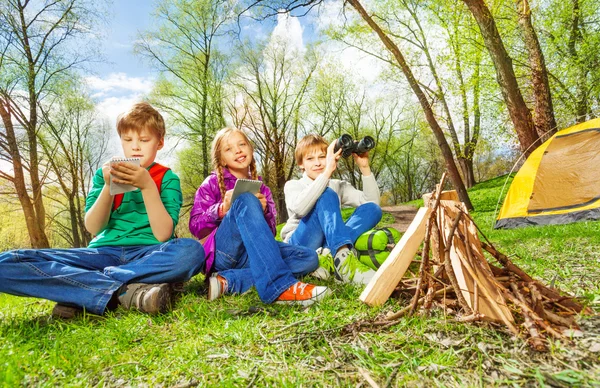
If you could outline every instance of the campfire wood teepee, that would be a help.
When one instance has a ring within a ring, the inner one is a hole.
[[[549,336],[569,342],[563,331],[569,328],[578,328],[574,317],[581,312],[591,313],[590,309],[584,308],[574,297],[561,295],[558,290],[551,288],[532,278],[500,252],[484,237],[486,242],[480,241],[477,226],[453,190],[442,192],[445,174],[435,192],[424,196],[426,206],[420,209],[408,230],[360,296],[361,300],[370,305],[382,305],[395,290],[411,295],[412,299],[408,306],[395,313],[388,314],[387,320],[393,321],[407,314],[413,314],[420,306],[423,313],[427,313],[435,304],[455,313],[458,321],[468,322],[479,321],[492,321],[503,325],[514,335],[526,338],[535,349],[541,351],[548,350],[545,339]],[[423,240],[418,277],[408,278],[404,277]],[[500,267],[487,261],[484,251],[496,259]]]

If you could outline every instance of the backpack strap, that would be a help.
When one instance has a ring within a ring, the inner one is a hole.
[[[388,247],[392,247],[395,246],[394,236],[393,235],[388,227],[382,227],[384,228],[379,228],[375,230],[380,230],[384,232],[388,238]]]
[[[377,230],[373,230],[369,235],[367,243],[367,252],[371,260],[375,267],[375,268],[379,268],[381,266],[380,265],[376,257],[376,253],[374,249],[373,248],[373,241],[376,231]]]
[[[157,187],[160,196],[162,181],[165,174],[170,168],[164,166],[157,163],[154,163],[149,170],[150,175]],[[115,195],[113,202],[113,211],[117,210],[123,201],[124,193]]]

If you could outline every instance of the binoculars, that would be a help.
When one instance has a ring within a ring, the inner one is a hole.
[[[353,153],[362,154],[374,148],[375,142],[373,138],[369,136],[365,136],[362,140],[358,141],[354,141],[352,137],[347,134],[343,134],[337,141],[334,148],[334,152],[336,152],[340,149],[342,149],[342,153],[341,155],[345,158],[349,157]]]

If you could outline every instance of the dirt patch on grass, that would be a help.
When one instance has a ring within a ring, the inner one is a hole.
[[[401,232],[405,232],[410,224],[413,220],[418,210],[417,207],[404,205],[398,205],[396,206],[386,206],[382,207],[383,212],[390,213],[394,218],[394,222],[388,226],[390,226],[396,229]]]

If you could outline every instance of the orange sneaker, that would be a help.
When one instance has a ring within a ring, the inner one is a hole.
[[[208,293],[207,297],[209,301],[213,301],[225,293],[226,293],[228,287],[226,279],[214,272],[208,280]]]
[[[322,286],[317,286],[301,282],[297,282],[291,286],[279,296],[275,303],[282,304],[299,304],[304,306],[308,306],[322,299],[329,294],[329,288]]]

